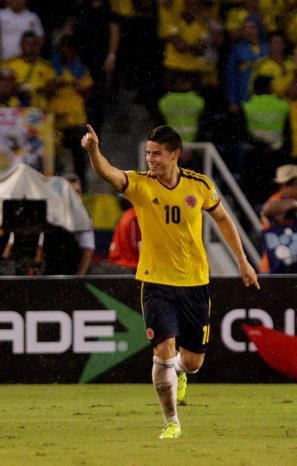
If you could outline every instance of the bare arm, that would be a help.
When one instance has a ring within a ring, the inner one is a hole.
[[[264,204],[261,212],[261,216],[267,217],[269,219],[273,219],[279,215],[283,214],[290,210],[297,210],[297,200],[288,198],[286,199],[273,199],[269,200]]]
[[[86,248],[82,248],[81,250],[81,254],[78,266],[77,275],[86,275],[87,272],[92,261],[93,253],[94,255],[94,250],[92,249]]]
[[[113,72],[115,69],[116,61],[116,57],[120,41],[120,28],[119,24],[114,22],[110,22],[109,25],[109,49],[103,68],[106,72]]]
[[[242,246],[241,240],[237,229],[232,219],[221,203],[217,207],[214,211],[208,213],[213,217],[217,224],[222,234],[231,248],[235,255],[237,259],[238,263],[239,271],[242,277],[243,281],[246,286],[254,285],[258,289],[260,289],[256,273],[252,266],[248,262]]]
[[[115,167],[111,165],[108,161],[101,153],[99,146],[99,141],[97,136],[91,125],[87,124],[88,132],[82,139],[81,142],[82,148],[88,152],[90,158],[91,164],[94,170],[97,174],[111,185],[114,190],[118,192],[122,192],[125,188],[126,184],[126,177],[124,172]]]

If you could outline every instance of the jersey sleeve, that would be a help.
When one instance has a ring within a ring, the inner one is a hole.
[[[139,201],[140,187],[140,176],[135,172],[137,171],[125,171],[126,179],[127,183],[126,184],[125,190],[120,194],[122,194],[133,204],[137,203],[137,198]]]
[[[211,180],[207,178],[207,183],[204,184],[204,198],[202,206],[203,209],[210,212],[211,211],[215,209],[220,202],[220,199],[217,192],[214,184]]]

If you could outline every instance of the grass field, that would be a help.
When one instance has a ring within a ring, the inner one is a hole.
[[[185,406],[179,407],[179,415],[182,425],[182,437],[175,440],[158,440],[163,423],[160,409],[152,385],[0,385],[0,466],[69,465],[118,465],[139,466],[152,465],[156,466],[187,465],[251,465],[288,466],[297,465],[297,386],[293,384],[283,385],[223,385],[189,384]]]

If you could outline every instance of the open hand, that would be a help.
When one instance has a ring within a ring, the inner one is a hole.
[[[81,144],[82,148],[86,150],[87,152],[91,152],[95,150],[98,146],[99,142],[97,135],[91,125],[87,124],[88,131],[89,132],[85,134],[81,140]]]

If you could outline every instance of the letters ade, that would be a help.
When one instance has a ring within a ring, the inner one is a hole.
[[[43,277],[0,279],[0,383],[78,383],[92,355],[88,352],[88,348],[96,348],[96,341],[106,342],[102,346],[107,369],[102,374],[99,367],[88,381],[117,383],[124,382],[149,382],[149,370],[151,363],[151,350],[148,346],[129,357],[125,357],[128,330],[118,317],[116,309],[108,309],[88,290],[88,283],[124,304],[139,317],[141,312],[139,298],[139,283],[131,277],[102,278],[98,277],[56,279]],[[257,293],[244,287],[240,278],[213,278],[211,284],[212,305],[211,314],[211,339],[205,363],[201,370],[191,381],[222,383],[283,383],[291,380],[271,369],[250,346],[242,326],[244,322],[253,325],[269,323],[279,330],[294,334],[297,308],[297,276],[286,276],[266,277],[261,279],[261,290]],[[84,322],[84,311],[103,311],[100,315],[101,322]],[[121,362],[109,367],[108,361],[121,351]],[[123,337],[117,346],[113,340],[114,333],[121,333]],[[94,328],[93,333],[101,337],[90,338],[90,326]],[[141,332],[137,332],[140,339],[145,338]],[[133,313],[129,325],[133,326]],[[45,315],[47,322],[41,322]],[[53,322],[48,322],[52,314]]]

